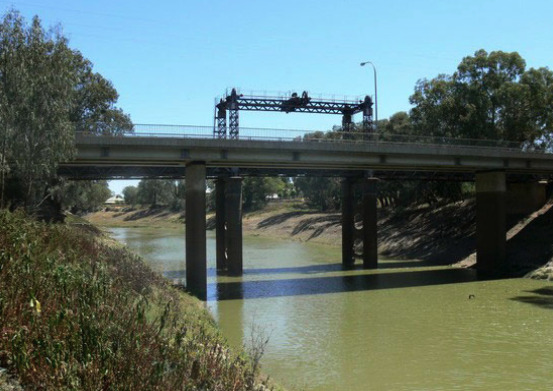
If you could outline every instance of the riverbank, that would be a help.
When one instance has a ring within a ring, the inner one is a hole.
[[[69,389],[88,390],[111,389],[154,390],[183,389],[238,390],[261,390],[268,389],[259,378],[259,359],[250,359],[245,352],[234,352],[229,348],[203,303],[175,288],[144,264],[140,258],[90,224],[72,217],[66,225],[49,225],[36,222],[20,214],[0,211],[0,299],[0,367],[8,370],[2,373],[0,385],[8,387],[6,380],[15,378],[24,389]]]
[[[381,208],[378,213],[379,253],[381,257],[391,259],[418,260],[417,266],[452,265],[459,267],[471,267],[475,264],[476,230],[475,207],[474,199],[460,202],[428,206],[424,205],[408,208]],[[310,210],[300,203],[274,202],[262,210],[243,214],[243,230],[245,235],[271,237],[334,246],[341,246],[341,213],[321,213]],[[553,261],[549,267],[542,268],[553,259],[553,211],[550,203],[528,216],[509,216],[507,220],[509,265],[508,274],[512,276],[522,276],[530,272],[533,278],[553,278]],[[85,217],[97,226],[114,227],[183,228],[184,214],[170,212],[163,208],[134,210],[122,209],[98,212]],[[214,229],[214,215],[208,214],[208,229]]]

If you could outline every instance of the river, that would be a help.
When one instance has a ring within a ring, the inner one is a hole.
[[[291,390],[384,390],[550,390],[553,376],[553,284],[529,279],[513,279],[490,281],[477,281],[472,271],[440,267],[418,267],[416,262],[381,261],[378,271],[353,270],[342,271],[339,263],[340,249],[291,241],[244,237],[244,274],[243,278],[217,277],[215,273],[215,242],[213,234],[208,232],[208,306],[230,343],[237,345],[265,337],[269,339],[262,361],[263,371]],[[113,236],[140,254],[156,269],[173,279],[182,278],[184,263],[184,231],[136,228],[112,228]]]

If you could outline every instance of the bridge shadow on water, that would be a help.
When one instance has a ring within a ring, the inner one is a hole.
[[[477,280],[476,271],[465,269],[448,268],[446,269],[397,271],[393,272],[362,274],[298,278],[252,281],[220,281],[208,284],[208,300],[228,300],[269,298],[291,296],[327,294],[349,292],[411,287],[470,282]]]
[[[346,268],[340,263],[335,263],[331,264],[322,264],[302,266],[297,266],[270,268],[254,268],[244,269],[243,273],[245,278],[250,275],[267,275],[290,274],[315,274],[332,273],[344,271],[359,270],[363,270],[362,264],[357,264],[352,267]],[[417,260],[407,260],[403,261],[379,261],[378,270],[408,268],[412,268],[414,272],[416,268],[438,266],[432,262]],[[170,279],[186,279],[186,274],[185,270],[176,270],[163,272],[163,276]],[[215,268],[207,268],[207,277],[217,277],[217,272]]]
[[[553,287],[545,287],[525,292],[530,293],[530,295],[520,296],[515,297],[510,300],[512,300],[540,307],[540,308],[553,309]]]
[[[276,274],[306,274],[329,273],[347,270],[363,270],[362,265],[361,264],[357,264],[350,268],[344,268],[341,263],[335,263],[333,264],[324,264],[292,267],[268,268],[253,268],[244,270],[244,275],[260,275],[265,274],[269,275]],[[378,266],[380,270],[386,269],[409,268],[429,267],[437,265],[429,261],[407,260],[405,261],[388,261],[380,262]],[[208,275],[215,275],[215,270],[208,270]]]
[[[472,282],[479,280],[476,270],[450,267],[429,269],[412,266],[428,266],[425,262],[401,261],[399,262],[380,262],[379,270],[369,271],[363,271],[362,266],[357,264],[354,268],[344,269],[341,264],[311,265],[307,266],[261,269],[245,269],[243,277],[218,276],[215,268],[209,268],[207,272],[208,277],[213,281],[208,283],[208,301],[269,298],[306,295],[313,295],[363,291],[426,286]],[[284,278],[257,280],[248,280],[248,278],[265,275],[274,276],[280,274],[295,274],[294,278]],[[163,272],[165,278],[185,280],[185,270]],[[304,273],[305,277],[297,276]]]

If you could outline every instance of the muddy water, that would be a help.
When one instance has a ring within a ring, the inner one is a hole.
[[[293,390],[550,390],[553,374],[553,284],[523,279],[478,282],[470,271],[447,268],[421,268],[414,262],[382,261],[378,272],[360,270],[342,271],[339,264],[340,250],[299,243],[250,237],[244,240],[244,260],[245,274],[243,278],[216,277],[214,271],[214,237],[208,237],[209,278],[209,307],[231,343],[239,345],[264,336],[270,337],[262,362],[264,372]],[[171,278],[183,277],[184,232],[134,229],[113,229],[114,235],[146,258],[156,268]]]

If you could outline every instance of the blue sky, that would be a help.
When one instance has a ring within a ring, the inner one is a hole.
[[[311,95],[319,94],[355,97],[374,93],[372,68],[358,66],[360,62],[371,60],[378,70],[379,118],[386,118],[396,112],[410,110],[408,99],[418,79],[432,78],[441,73],[452,73],[462,58],[482,48],[488,50],[518,51],[530,67],[553,66],[553,2],[543,0],[389,1],[297,1],[251,1],[239,0],[183,1],[71,0],[41,0],[1,1],[0,7],[3,12],[12,7],[19,10],[27,19],[38,14],[45,26],[60,24],[72,47],[79,50],[94,63],[94,69],[112,81],[120,95],[118,105],[130,114],[135,123],[210,125],[213,121],[214,99],[228,88],[239,87],[243,91],[309,91]],[[241,113],[240,126],[294,129],[328,129],[342,120],[330,115]],[[124,184],[113,182],[109,186],[118,193]]]

